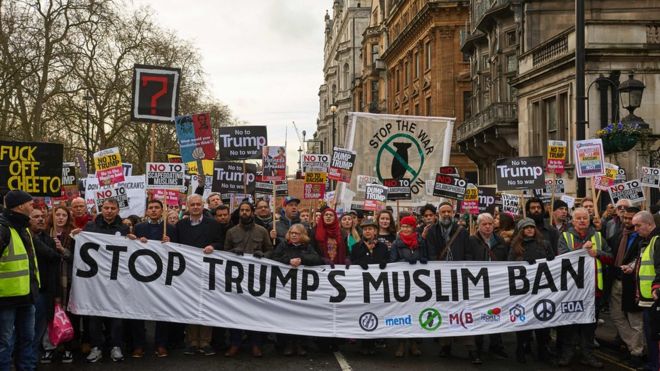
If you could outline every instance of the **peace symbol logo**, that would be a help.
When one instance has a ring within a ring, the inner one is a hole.
[[[359,318],[359,324],[361,328],[365,331],[370,332],[375,330],[378,326],[378,319],[376,315],[374,313],[370,312],[364,312]]]
[[[554,317],[556,310],[555,303],[547,299],[543,299],[536,303],[533,310],[535,317],[539,320],[544,322],[550,320]]]

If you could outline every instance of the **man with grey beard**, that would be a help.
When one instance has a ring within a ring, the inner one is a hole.
[[[438,222],[425,227],[422,233],[422,237],[430,260],[451,261],[457,261],[474,260],[470,248],[469,235],[468,231],[463,227],[458,225],[454,220],[454,206],[449,202],[443,202],[439,205],[438,212]],[[475,340],[474,336],[464,336],[453,338],[442,338],[440,356],[448,358],[451,354],[451,349],[452,343],[464,346],[468,352],[470,360],[474,364],[481,364],[482,362],[476,348]],[[420,263],[427,263],[426,258],[421,258]]]

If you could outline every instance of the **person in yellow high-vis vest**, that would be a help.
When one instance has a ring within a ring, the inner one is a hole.
[[[600,232],[596,231],[591,224],[590,216],[588,210],[584,208],[577,208],[573,213],[572,226],[560,235],[558,245],[558,254],[564,254],[579,249],[586,249],[594,259],[596,266],[596,297],[599,298],[604,288],[604,283],[602,271],[602,266],[606,264],[611,265],[613,261],[610,249]],[[582,353],[581,364],[596,368],[602,368],[603,364],[593,355],[594,340],[596,327],[596,323],[563,326],[559,330],[559,336],[563,346],[562,352],[559,362],[559,366],[568,366],[574,357],[576,346],[579,345]],[[594,312],[598,313],[597,307]]]
[[[640,255],[634,267],[628,267],[623,273],[628,273],[634,270],[637,278],[637,297],[639,307],[643,308],[643,325],[647,346],[648,363],[645,369],[654,370],[658,370],[660,366],[658,347],[660,345],[658,341],[654,339],[654,335],[652,331],[653,319],[651,307],[660,297],[660,229],[656,225],[652,214],[647,211],[639,211],[633,218],[632,222],[635,230],[642,239],[640,246]]]
[[[18,190],[8,191],[4,199],[5,209],[0,216],[0,370],[10,370],[12,361],[12,353],[15,349],[15,357],[14,362],[17,370],[34,370],[36,366],[36,356],[33,350],[33,345],[35,329],[35,303],[38,297],[39,285],[39,277],[34,242],[28,228],[30,220],[29,216],[33,209],[32,197],[28,193]]]

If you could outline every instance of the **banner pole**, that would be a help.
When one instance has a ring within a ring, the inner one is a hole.
[[[591,187],[592,195],[594,202],[594,209],[595,217],[598,217],[599,215],[599,211],[596,199],[597,199],[597,195],[596,194],[594,178],[592,176],[591,181]]]
[[[273,190],[272,195],[273,215],[272,231],[276,233],[276,221],[277,223],[276,216],[276,188],[275,181],[272,181]],[[275,237],[272,242],[274,246],[275,244],[276,240]],[[243,162],[243,163],[245,167],[245,162]]]
[[[551,194],[550,207],[550,219],[552,219],[552,215],[554,211],[554,204],[556,187],[557,183],[556,179],[556,172],[553,171],[553,183],[551,186],[551,190],[552,190]]]
[[[247,195],[247,191],[246,174],[246,161],[244,160],[242,161],[243,173],[243,181],[244,185],[243,189],[244,191],[244,195]],[[275,185],[273,181],[273,188],[275,192]]]
[[[150,162],[154,162],[155,150],[155,145],[156,141],[155,136],[155,126],[153,122],[152,122],[148,125],[150,125]]]
[[[167,206],[164,206],[163,209],[163,240],[166,236],[167,218],[168,210]],[[167,198],[168,196],[166,194],[165,204],[167,204]]]
[[[206,178],[205,180],[206,175],[204,171],[202,159],[198,159],[196,160],[198,169],[197,173],[198,177],[198,185],[202,186],[204,189]],[[193,192],[194,194],[194,189]]]
[[[399,208],[400,210],[399,204],[399,200],[396,200],[396,209],[397,217],[400,221],[400,215]]]

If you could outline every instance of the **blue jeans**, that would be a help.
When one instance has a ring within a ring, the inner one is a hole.
[[[35,335],[33,347],[34,349],[34,354],[37,358],[41,356],[42,350],[51,350],[56,349],[53,347],[49,349],[43,347],[43,339],[46,335],[49,321],[48,314],[50,310],[49,306],[54,306],[53,301],[51,296],[45,293],[40,293],[35,306]]]
[[[14,339],[17,347],[15,362],[17,371],[32,370],[36,369],[36,355],[34,354],[33,347],[35,323],[35,306],[31,304],[17,307],[0,309],[0,370],[9,370],[11,367],[11,362],[14,345]]]
[[[651,370],[659,370],[659,352],[658,348],[659,346],[658,341],[653,339],[653,334],[651,330],[651,320],[650,316],[651,312],[651,308],[644,308],[643,313],[643,325],[644,333],[647,344],[648,359],[648,363],[647,367]]]

